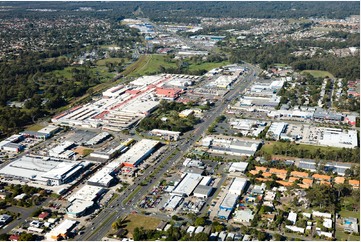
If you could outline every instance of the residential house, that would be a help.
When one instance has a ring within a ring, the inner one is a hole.
[[[350,180],[348,181],[350,185],[351,185],[353,189],[359,189],[360,181],[358,180]]]
[[[315,179],[315,180],[324,181],[330,182],[331,180],[331,176],[318,174],[315,174],[311,177]]]
[[[308,178],[308,174],[309,173],[305,172],[292,171],[290,174],[290,176],[301,178]]]
[[[271,168],[270,170],[269,168],[269,172],[272,174],[274,174],[279,178],[285,180],[287,175],[287,170],[283,169],[281,169]]]
[[[334,179],[334,183],[337,184],[344,184],[345,180],[345,178],[343,177],[335,177]]]

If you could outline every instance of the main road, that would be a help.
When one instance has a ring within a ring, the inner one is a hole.
[[[240,77],[234,86],[223,98],[223,100],[219,100],[211,112],[210,116],[201,123],[195,126],[195,130],[185,135],[183,139],[177,142],[179,151],[174,154],[174,149],[168,148],[164,154],[160,158],[156,165],[148,168],[144,174],[135,181],[133,185],[129,186],[127,190],[125,190],[121,196],[111,201],[105,209],[104,209],[92,220],[91,225],[86,228],[83,234],[75,237],[74,240],[89,241],[98,241],[105,237],[110,228],[112,223],[136,209],[135,204],[140,201],[143,196],[150,190],[152,186],[156,185],[159,180],[162,176],[169,168],[177,163],[186,152],[202,135],[210,125],[226,109],[229,102],[231,100],[250,86],[255,77],[260,70],[257,68],[248,64],[244,64],[248,69],[248,73],[244,76]],[[149,182],[146,186],[142,186],[138,188],[140,182],[150,175],[151,173],[156,178]],[[137,190],[136,194],[132,194],[135,189]],[[162,164],[163,168],[157,170]],[[127,204],[122,204],[128,200]],[[167,162],[163,164],[166,158]],[[127,197],[132,196],[130,200]]]

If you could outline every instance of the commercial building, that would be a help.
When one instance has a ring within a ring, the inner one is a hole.
[[[183,91],[182,89],[174,88],[157,88],[156,91],[156,95],[161,98],[167,100],[174,100],[176,99],[181,95]]]
[[[90,185],[104,187],[109,187],[114,179],[114,175],[117,173],[118,173],[122,166],[122,163],[118,161],[115,160],[105,166],[94,174],[87,182]]]
[[[13,135],[0,142],[0,150],[12,152],[17,153],[23,150],[24,150],[25,147],[17,142],[21,142],[24,138],[26,136],[22,135]]]
[[[160,143],[158,141],[147,139],[142,139],[142,140],[138,142],[134,145],[124,154],[120,156],[120,157],[116,160],[122,162],[123,165],[129,167],[136,167],[148,157],[151,155],[153,151],[155,151]]]
[[[248,182],[249,181],[245,178],[240,178],[236,177],[233,181],[230,187],[229,188],[229,193],[237,195],[242,195],[246,186]]]
[[[106,191],[104,188],[96,186],[86,185],[79,190],[67,199],[71,204],[67,208],[67,215],[70,217],[74,218],[82,216],[87,210],[93,206],[95,201]]]
[[[72,162],[49,158],[43,157],[37,157],[23,156],[9,164],[0,170],[0,174],[17,179],[23,179],[31,181],[36,181],[42,184],[52,186],[58,186],[62,184],[70,182],[80,175],[87,169],[89,168],[90,164],[89,162]]]
[[[78,221],[75,221],[66,219],[56,227],[53,229],[48,233],[44,236],[48,239],[46,240],[52,240],[56,241],[62,239],[67,239],[68,236],[71,230],[77,222]]]
[[[102,126],[104,130],[120,131],[133,125],[143,118],[147,116],[159,106],[159,99],[155,96],[156,88],[161,86],[170,80],[171,76],[161,75],[157,75],[155,76],[144,76],[133,81],[127,85],[126,90],[119,87],[112,88],[104,92],[104,96],[99,100],[75,107],[56,116],[52,120],[52,122],[60,125],[73,126],[92,127],[96,128]]]
[[[172,140],[177,141],[179,138],[181,134],[181,132],[174,131],[162,130],[158,129],[154,129],[149,132],[152,135],[154,135],[162,138],[166,140]]]
[[[185,118],[194,113],[194,110],[190,109],[185,109],[187,110],[184,110],[179,113],[179,117],[184,118]]]
[[[75,143],[70,141],[65,141],[65,142],[53,148],[48,151],[49,156],[58,158],[62,158],[66,159],[71,157],[71,156],[75,154],[75,153],[70,150],[71,148],[75,147]]]
[[[185,173],[182,178],[182,179],[178,184],[174,190],[172,192],[173,195],[185,196],[187,197],[191,195],[195,189],[202,179],[202,176],[198,174],[192,173]]]

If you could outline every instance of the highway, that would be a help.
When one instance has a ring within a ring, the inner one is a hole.
[[[255,67],[248,64],[244,64],[249,70],[246,76],[242,76],[235,84],[233,89],[228,92],[223,98],[217,102],[210,115],[205,121],[195,126],[194,132],[190,131],[181,140],[177,142],[179,151],[167,161],[163,168],[154,174],[154,179],[145,186],[141,186],[140,190],[136,193],[128,203],[123,207],[123,203],[138,186],[141,181],[152,173],[163,163],[164,159],[167,159],[174,151],[174,149],[168,148],[160,158],[159,162],[153,166],[149,167],[144,174],[135,181],[133,185],[129,186],[122,195],[110,202],[107,207],[100,212],[91,222],[92,225],[86,228],[83,234],[75,237],[74,240],[79,240],[98,241],[105,237],[110,228],[112,223],[118,219],[136,210],[135,206],[150,189],[157,184],[165,172],[172,166],[177,164],[189,148],[200,138],[210,125],[226,109],[230,100],[236,97],[239,93],[244,91],[248,87],[249,87],[256,75],[259,71]]]

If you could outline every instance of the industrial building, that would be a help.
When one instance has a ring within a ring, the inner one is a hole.
[[[111,137],[110,133],[106,132],[101,132],[101,133],[92,138],[85,143],[85,145],[89,146],[96,145],[102,142]]]
[[[34,181],[41,183],[45,185],[49,185],[58,186],[65,183],[68,183],[75,179],[87,169],[89,168],[90,164],[89,162],[72,162],[49,158],[43,157],[38,157],[22,156],[22,157],[12,162],[0,170],[0,174],[9,177]]]
[[[41,129],[37,131],[31,131],[27,130],[20,132],[20,134],[26,136],[24,137],[29,137],[39,139],[43,139],[43,140],[47,139],[51,137],[55,134],[60,130],[60,127],[53,125],[48,125],[48,126]]]
[[[138,142],[134,145],[124,154],[117,158],[117,161],[120,161],[124,166],[131,167],[136,167],[145,159],[151,155],[153,151],[155,151],[160,143],[158,141],[147,139],[142,139],[142,140]]]
[[[67,208],[67,215],[70,217],[74,218],[82,216],[87,210],[93,206],[95,201],[106,191],[104,188],[96,186],[86,185],[79,190],[68,198],[68,200],[71,204]]]
[[[229,172],[238,172],[245,173],[246,170],[248,166],[248,163],[246,162],[232,162],[230,168],[229,167]]]
[[[229,211],[233,211],[234,208],[238,199],[238,194],[228,193],[223,200],[220,206],[220,209],[223,210]]]
[[[213,188],[210,186],[205,185],[201,185],[199,184],[196,188],[193,193],[194,196],[199,198],[206,199],[210,196],[211,193]]]
[[[166,211],[174,211],[183,200],[183,198],[184,197],[175,195],[173,196],[166,202],[165,207],[164,207]]]
[[[172,195],[186,196],[187,197],[191,195],[195,189],[202,179],[202,176],[198,174],[192,173],[185,173],[182,178],[182,179],[178,184],[174,190],[172,191]]]
[[[280,122],[273,122],[270,127],[266,135],[266,137],[276,140],[277,140],[281,139],[281,135],[286,133],[288,125],[287,123]]]
[[[241,195],[244,191],[248,182],[249,181],[245,178],[240,178],[236,177],[233,181],[230,187],[229,188],[229,192],[230,194]]]
[[[220,154],[224,154],[238,156],[252,156],[258,149],[261,144],[261,141],[257,140],[232,138],[220,136],[208,136],[202,139],[202,146],[210,148],[207,150],[212,153]]]
[[[344,131],[342,129],[328,128],[323,128],[323,133],[322,137],[318,140],[319,145],[326,146],[330,146],[342,148],[350,148],[352,149],[358,146],[357,132],[356,130],[352,130]]]

